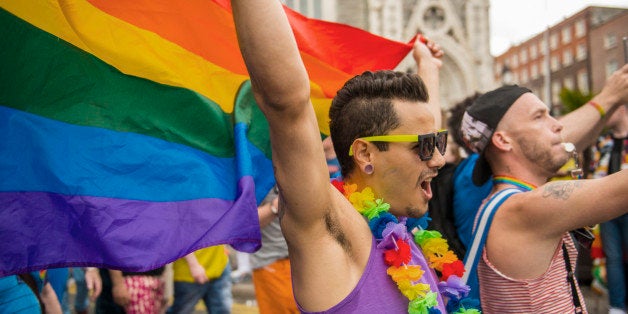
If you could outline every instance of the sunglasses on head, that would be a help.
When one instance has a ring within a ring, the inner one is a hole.
[[[442,155],[444,155],[447,147],[447,138],[448,130],[441,130],[435,133],[432,133],[416,135],[387,135],[363,137],[358,139],[370,142],[418,142],[418,155],[423,162],[431,159],[436,148],[437,148]],[[352,144],[349,150],[349,156],[353,155]]]

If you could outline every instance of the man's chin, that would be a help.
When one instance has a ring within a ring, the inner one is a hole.
[[[409,217],[410,218],[420,218],[424,216],[427,211],[427,203],[422,209],[417,207],[406,207],[406,212],[405,216]]]

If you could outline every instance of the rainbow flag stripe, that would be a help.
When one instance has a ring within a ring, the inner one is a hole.
[[[146,271],[163,265],[200,248],[226,243],[241,251],[252,252],[261,246],[256,206],[274,184],[267,122],[254,101],[245,67],[240,55],[228,1],[221,0],[137,0],[131,1],[69,0],[16,1],[0,0],[0,36],[5,44],[0,51],[0,213],[0,276],[48,268],[72,266],[93,266],[131,271]],[[392,68],[411,50],[412,43],[393,42],[344,25],[308,19],[286,8],[311,78],[312,96],[322,136],[328,134],[327,111],[335,91],[350,77],[363,71]]]

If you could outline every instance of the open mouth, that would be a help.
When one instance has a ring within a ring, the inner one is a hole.
[[[432,198],[431,181],[431,177],[430,179],[423,181],[420,184],[420,186],[425,196],[428,200]]]

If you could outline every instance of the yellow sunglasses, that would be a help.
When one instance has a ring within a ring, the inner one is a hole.
[[[447,147],[447,140],[448,130],[439,130],[438,132],[425,134],[413,135],[386,135],[363,137],[358,139],[370,142],[418,142],[418,155],[423,162],[431,159],[436,148],[437,148],[442,155],[444,155]],[[349,150],[349,156],[353,156],[352,144]]]

